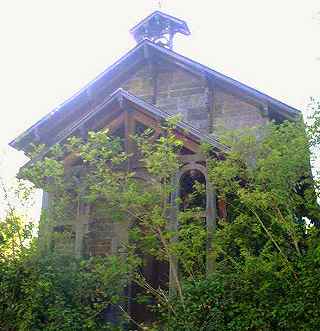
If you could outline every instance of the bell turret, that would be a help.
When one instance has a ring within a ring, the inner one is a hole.
[[[186,35],[190,35],[189,29],[185,21],[179,19],[167,14],[163,13],[159,11],[156,11],[150,15],[133,27],[130,31],[135,39],[138,43],[145,39],[149,40],[164,47],[171,49],[173,48],[173,38],[176,33],[180,33]]]

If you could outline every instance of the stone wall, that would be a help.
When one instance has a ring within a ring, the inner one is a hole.
[[[181,114],[184,121],[188,122],[197,128],[203,131],[207,131],[208,125],[208,118],[207,95],[208,91],[205,80],[200,79],[194,75],[176,67],[163,65],[156,67],[158,71],[156,81],[156,104],[159,108],[172,114]],[[146,65],[126,81],[121,87],[126,90],[150,103],[152,102],[154,96],[155,86],[152,76],[151,67]]]
[[[152,98],[154,91],[152,75],[151,71],[149,66],[145,65],[128,79],[121,87],[124,89],[148,102],[152,103]]]
[[[124,220],[117,220],[115,221],[108,219],[106,211],[105,217],[98,217],[90,218],[87,223],[87,229],[85,230],[85,234],[83,238],[82,249],[82,255],[87,256],[100,256],[117,255],[125,252],[125,245],[128,241],[128,221]]]
[[[206,81],[184,70],[176,68],[170,68],[166,70],[159,71],[157,83],[157,97],[156,104],[159,108],[164,110],[173,114],[181,114],[184,120],[202,131],[207,131],[208,127],[208,121],[209,117],[207,101],[208,99],[208,91]]]
[[[205,79],[190,73],[185,70],[172,65],[157,65],[158,72],[156,81],[156,104],[159,108],[172,114],[181,114],[184,121],[189,123],[203,132],[207,134],[212,126],[215,133],[223,129],[237,129],[261,125],[267,123],[267,118],[263,116],[258,106],[252,104],[218,87],[214,88],[214,105],[209,105],[209,90],[208,85]],[[137,96],[151,103],[154,96],[155,84],[152,77],[151,66],[145,65],[124,83],[122,87]],[[213,113],[210,117],[209,108]]]
[[[216,133],[218,131],[239,129],[259,126],[267,123],[268,119],[266,116],[263,116],[261,110],[256,106],[243,100],[239,97],[237,97],[231,94],[226,92],[219,88],[214,90],[214,99],[213,122],[213,129]]]
[[[93,219],[88,222],[88,229],[86,234],[84,238],[84,246],[83,248],[85,256],[104,256],[112,254],[112,238],[114,235],[112,224],[104,221],[96,219]]]

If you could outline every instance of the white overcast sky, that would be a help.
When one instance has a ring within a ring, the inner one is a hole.
[[[18,169],[27,159],[20,153],[6,146],[8,142],[26,129],[43,116],[61,103],[134,46],[135,42],[129,33],[129,29],[153,11],[159,9],[157,0],[0,0],[0,102],[1,108],[0,131],[0,152],[2,163],[0,175],[7,178],[15,174]],[[176,38],[174,50],[242,82],[306,112],[306,107],[311,96],[320,97],[320,0],[162,0],[162,11],[187,21],[192,36]]]

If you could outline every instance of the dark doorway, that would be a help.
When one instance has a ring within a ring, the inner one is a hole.
[[[135,322],[147,324],[154,322],[156,319],[155,313],[151,311],[149,306],[154,305],[155,301],[154,296],[147,294],[145,288],[135,283],[132,283],[131,288],[130,311],[130,316]],[[169,274],[169,265],[167,262],[158,260],[152,256],[148,255],[141,256],[143,261],[143,265],[141,266],[140,271],[146,282],[151,287],[156,290],[160,289],[165,291],[168,290]]]
[[[134,237],[129,240],[135,247],[135,254],[141,258],[141,265],[139,271],[146,284],[156,290],[160,289],[164,291],[168,291],[169,275],[169,263],[166,261],[152,255],[149,252],[148,244],[141,238]],[[129,313],[133,321],[139,323],[150,324],[156,320],[155,313],[149,307],[154,306],[155,302],[154,296],[146,291],[145,287],[132,281],[130,288],[129,301]],[[150,230],[144,225],[139,223],[139,219],[132,222],[132,230],[137,229],[145,235],[148,235]],[[135,178],[137,183],[141,184],[141,191],[149,190],[149,182],[140,178]],[[133,322],[132,326],[133,330],[137,329]]]

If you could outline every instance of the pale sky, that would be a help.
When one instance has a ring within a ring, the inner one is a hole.
[[[22,153],[17,152],[7,146],[8,142],[14,138],[77,91],[134,46],[135,42],[129,32],[130,28],[153,11],[159,8],[157,0],[0,0],[0,80],[1,110],[0,133],[0,158],[2,162],[0,175],[9,178],[15,174],[20,166],[27,160]],[[311,96],[320,98],[320,0],[313,0],[162,0],[162,11],[187,21],[192,35],[177,37],[174,46],[175,51],[191,58],[301,110],[306,114],[306,108]]]

